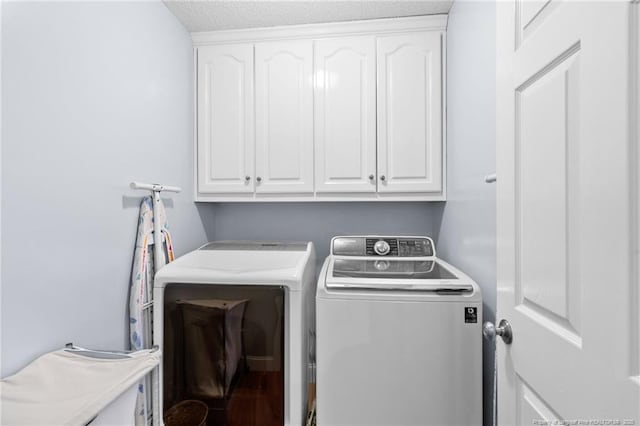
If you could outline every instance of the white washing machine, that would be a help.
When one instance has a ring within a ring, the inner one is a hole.
[[[262,365],[264,371],[272,370],[271,364],[283,365],[284,396],[282,425],[301,426],[306,414],[308,381],[309,335],[314,325],[314,299],[316,279],[315,268],[315,251],[312,242],[285,242],[220,241],[210,243],[177,259],[164,267],[156,274],[154,284],[153,342],[163,350],[163,359],[168,356],[165,344],[165,307],[169,306],[171,298],[207,299],[215,288],[223,299],[230,294],[240,294],[243,299],[248,300],[243,328],[248,328],[246,318],[251,308],[253,294],[257,298],[263,297],[268,288],[280,290],[279,302],[266,308],[280,311],[284,322],[278,324],[284,335],[265,336],[258,331],[258,338],[268,346],[271,340],[279,340],[282,345],[281,360],[275,360],[265,357],[248,360]],[[153,415],[154,425],[162,424],[162,415],[168,407],[163,407],[163,400],[167,398],[164,392],[163,368],[154,374],[153,397]],[[266,424],[258,418],[254,420],[256,425]],[[239,420],[236,424],[247,425],[246,420]],[[259,318],[252,322],[262,322]]]
[[[332,238],[331,252],[325,261],[319,277],[316,299],[317,426],[403,426],[414,425],[453,426],[482,424],[482,302],[479,286],[466,275],[437,257],[433,241],[426,237],[347,236]]]

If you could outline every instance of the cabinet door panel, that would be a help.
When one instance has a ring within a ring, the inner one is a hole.
[[[440,32],[424,32],[420,33],[379,37],[377,43],[378,65],[378,192],[440,192],[442,188],[442,37]]]
[[[315,158],[316,192],[376,192],[376,152],[375,59],[375,37],[371,36],[318,40],[315,44],[315,135],[316,153]]]
[[[313,143],[312,40],[302,41],[268,42],[256,44],[256,65],[255,69],[256,89],[256,174],[260,179],[256,186],[257,193],[313,192]]]
[[[198,47],[198,124],[197,129],[198,191],[202,193],[240,193],[253,192],[254,147],[253,116],[253,45],[238,45]]]

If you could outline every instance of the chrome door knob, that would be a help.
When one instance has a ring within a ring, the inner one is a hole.
[[[496,335],[501,337],[505,344],[511,344],[513,340],[513,336],[512,329],[508,321],[502,318],[497,328],[492,322],[485,322],[483,325],[483,334],[486,339],[491,341],[495,339]]]
[[[262,179],[259,175],[256,179],[257,182],[261,182]]]
[[[380,178],[380,180],[385,181],[386,180],[386,176],[384,175],[383,174]]]
[[[370,174],[368,178],[370,179],[368,180],[374,180],[375,176],[372,174]]]
[[[245,175],[245,181],[248,182],[251,180],[251,177],[247,175],[246,177]]]

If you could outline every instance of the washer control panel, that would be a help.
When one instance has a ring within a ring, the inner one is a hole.
[[[406,257],[429,257],[435,255],[435,251],[434,247],[433,242],[430,238],[425,238],[423,239],[399,239],[399,246],[398,250],[399,252],[399,256]]]
[[[331,254],[342,256],[366,256],[379,257],[383,256],[394,257],[431,257],[435,256],[435,248],[432,239],[428,237],[398,237],[376,236],[340,236],[332,239]]]
[[[398,240],[391,238],[366,238],[366,251],[365,255],[370,256],[398,256]]]

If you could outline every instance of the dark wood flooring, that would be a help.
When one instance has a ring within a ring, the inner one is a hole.
[[[284,426],[284,381],[282,372],[244,372],[240,376],[227,401],[202,401],[209,405],[209,413],[206,424],[208,426]]]

